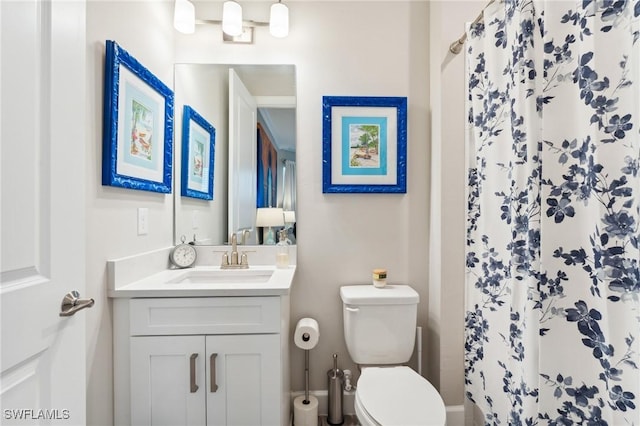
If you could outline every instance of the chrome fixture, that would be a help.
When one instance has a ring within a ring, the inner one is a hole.
[[[460,38],[451,43],[449,47],[449,51],[454,54],[459,54],[462,50],[467,38],[467,33],[465,32]],[[486,6],[484,7],[476,18],[471,24],[472,26],[476,24],[484,19],[484,13],[485,9],[495,2],[495,0],[490,0]]]
[[[212,24],[221,25],[224,33],[229,36],[234,37],[238,37],[244,34],[246,29],[258,26],[269,26],[270,34],[275,37],[281,38],[287,36],[289,31],[289,12],[288,7],[280,1],[271,5],[269,22],[252,21],[252,20],[247,21],[243,20],[242,7],[236,0],[228,0],[223,3],[222,20],[197,20],[195,14],[195,8],[193,4],[190,0],[175,0],[174,15],[174,28],[178,31],[185,34],[190,34],[195,33],[195,24]]]
[[[241,239],[239,244],[244,245],[248,244],[247,243],[247,239],[250,235],[251,231],[250,229],[242,229],[237,231],[239,232],[237,233],[241,234]]]
[[[239,257],[237,249],[237,237],[234,232],[231,236],[231,241],[232,247],[230,256],[225,250],[224,254],[223,252],[220,269],[249,269],[248,258],[246,252],[242,252]]]
[[[73,315],[80,310],[92,307],[95,303],[94,299],[83,299],[79,298],[79,292],[74,290],[65,295],[61,304],[61,311],[59,315],[63,317],[67,317]]]
[[[197,353],[193,353],[190,357],[190,393],[195,393],[198,391],[199,387],[196,382],[196,362],[198,355]]]

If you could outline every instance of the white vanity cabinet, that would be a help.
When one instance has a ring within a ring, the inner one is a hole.
[[[285,425],[289,423],[288,331],[289,327],[289,295],[281,296],[237,297],[123,298],[114,300],[114,327],[115,425]]]
[[[132,425],[279,425],[279,392],[274,392],[279,380],[278,369],[280,342],[278,334],[262,335],[194,336],[140,336],[131,339],[131,395],[132,407],[143,407],[132,411]]]

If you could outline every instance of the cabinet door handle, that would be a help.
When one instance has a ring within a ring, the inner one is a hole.
[[[216,383],[216,361],[217,353],[213,353],[210,357],[210,373],[211,389],[211,393],[215,393],[217,391],[218,387]]]
[[[190,392],[193,393],[197,392],[198,388],[199,388],[197,384],[196,383],[196,360],[198,356],[197,352],[190,355]]]

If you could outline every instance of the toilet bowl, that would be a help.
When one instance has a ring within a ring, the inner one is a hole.
[[[443,400],[433,385],[409,367],[402,366],[394,367],[364,367],[359,379],[355,397],[355,409],[359,422],[364,426],[444,426],[446,421],[446,410]]]

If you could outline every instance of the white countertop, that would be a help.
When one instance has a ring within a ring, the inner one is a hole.
[[[220,267],[200,266],[183,269],[167,269],[109,291],[109,296],[115,298],[164,297],[209,297],[232,296],[276,296],[289,294],[296,266],[290,266],[286,268],[277,268],[273,266],[258,265],[248,268],[252,271],[274,271],[267,282],[229,282],[207,283],[170,283],[189,271],[201,272],[210,271],[221,271]],[[224,272],[233,273],[232,269]]]
[[[274,264],[268,262],[275,260],[276,246],[243,246],[243,249],[250,250],[249,269],[220,269],[218,249],[230,249],[226,246],[217,247],[205,246],[196,246],[198,253],[198,259],[194,267],[182,269],[172,269],[168,261],[171,247],[164,248],[117,259],[107,261],[108,296],[113,298],[194,297],[243,296],[280,296],[289,294],[296,269],[295,245],[290,250],[291,265],[286,268],[276,268]],[[256,280],[249,279],[243,282],[235,278],[228,282],[218,276],[218,282],[214,283],[201,279],[180,281],[182,276],[190,273],[201,274],[222,272],[226,275],[236,272],[240,275],[246,272],[273,271],[267,282],[251,282]]]

